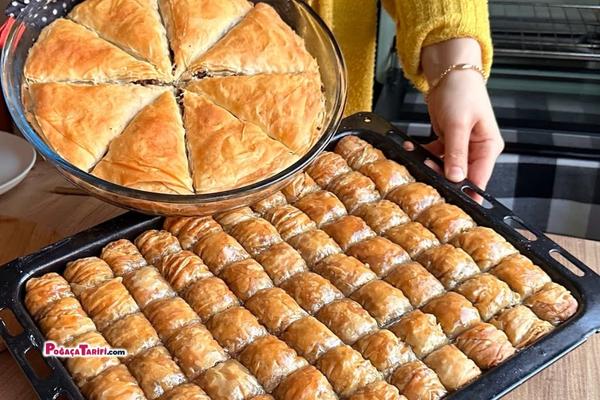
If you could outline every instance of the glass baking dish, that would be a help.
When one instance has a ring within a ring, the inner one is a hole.
[[[32,127],[26,119],[21,97],[21,85],[23,78],[23,67],[29,50],[40,32],[40,28],[34,28],[19,21],[11,26],[6,43],[2,51],[2,88],[8,108],[17,127],[42,156],[53,165],[69,180],[91,194],[105,201],[118,206],[151,214],[188,216],[195,215],[206,215],[253,203],[279,190],[287,184],[296,173],[303,170],[328,144],[340,123],[345,105],[347,85],[346,70],[340,49],[331,32],[320,17],[304,2],[297,0],[266,0],[280,15],[305,41],[308,50],[318,62],[322,79],[326,108],[321,137],[305,155],[294,164],[274,176],[243,187],[221,192],[191,195],[174,195],[154,193],[127,188],[98,178],[72,165],[57,154]]]

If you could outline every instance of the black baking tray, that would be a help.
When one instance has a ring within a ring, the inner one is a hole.
[[[347,135],[356,135],[378,147],[389,157],[405,165],[415,178],[436,188],[447,201],[461,207],[480,225],[490,227],[500,233],[522,253],[544,269],[554,281],[568,288],[579,302],[577,313],[545,337],[521,351],[502,364],[482,374],[480,378],[446,397],[453,400],[497,399],[584,342],[593,334],[600,331],[600,276],[534,227],[530,226],[493,198],[467,181],[455,184],[447,181],[423,163],[427,158],[441,165],[441,161],[416,143],[413,151],[404,150],[404,145],[410,138],[377,115],[369,113],[359,113],[345,119],[330,146],[331,150],[337,141]],[[99,254],[103,246],[112,241],[122,238],[132,239],[147,229],[160,228],[163,219],[130,212],[74,236],[64,239],[33,254],[19,258],[0,268],[0,315],[3,309],[11,310],[23,331],[12,336],[5,322],[0,318],[0,335],[6,343],[9,351],[23,370],[41,399],[82,399],[82,396],[60,361],[55,358],[44,359],[51,371],[43,378],[27,360],[26,353],[40,349],[44,339],[23,304],[25,283],[29,278],[51,272],[62,272],[67,262],[75,259]],[[552,257],[551,252],[558,252],[580,270],[578,275]],[[512,227],[515,222],[531,232],[537,238],[529,240]],[[485,207],[472,200],[465,189],[476,192],[486,200]]]

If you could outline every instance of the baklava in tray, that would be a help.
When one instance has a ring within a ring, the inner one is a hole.
[[[204,218],[166,218],[163,230],[147,230],[132,242],[122,239],[107,245],[99,256],[69,262],[62,277],[54,272],[27,281],[26,306],[48,340],[71,346],[84,342],[127,349],[127,357],[65,359],[66,366],[83,394],[90,399],[305,399],[438,399],[462,387],[549,332],[574,314],[578,306],[573,296],[493,230],[477,225],[462,209],[447,203],[433,187],[415,181],[406,169],[357,137],[349,136],[338,142],[335,152],[323,153],[309,168],[282,191],[252,206]]]

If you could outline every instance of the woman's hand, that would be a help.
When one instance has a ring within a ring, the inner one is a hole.
[[[449,180],[457,182],[467,177],[478,186],[485,190],[497,158],[504,148],[504,144],[498,128],[483,77],[476,70],[453,70],[429,93],[428,100],[429,113],[433,128],[439,139],[427,145],[431,152],[444,157],[444,174]],[[472,39],[465,38],[452,40],[423,48],[421,61],[424,72],[431,85],[449,65],[467,63],[481,66],[481,52],[478,42]]]

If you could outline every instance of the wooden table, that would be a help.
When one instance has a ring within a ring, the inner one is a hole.
[[[14,258],[34,251],[45,245],[90,227],[124,212],[120,209],[106,204],[96,199],[78,194],[68,195],[55,193],[57,186],[63,194],[70,186],[49,164],[39,161],[24,182],[12,191],[0,197],[0,265]],[[600,335],[597,335],[576,350],[527,382],[505,397],[511,400],[562,400],[569,399],[585,400],[600,399],[600,356]],[[4,351],[0,353],[0,400],[22,400],[36,398],[28,382],[8,352]],[[600,273],[600,242],[557,236],[551,236],[560,244]]]

